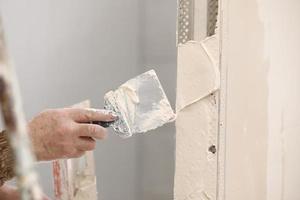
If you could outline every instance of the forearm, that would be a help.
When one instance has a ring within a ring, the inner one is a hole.
[[[0,188],[4,183],[5,181],[9,180],[14,177],[14,160],[13,151],[9,143],[8,136],[6,132],[4,131],[0,133]]]

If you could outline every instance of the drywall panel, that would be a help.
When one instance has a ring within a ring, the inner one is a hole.
[[[300,62],[299,58],[300,42],[299,14],[300,2],[293,0],[283,1],[260,0],[254,1],[222,0],[222,67],[226,67],[227,74],[226,123],[225,198],[229,200],[251,199],[264,200],[283,200],[300,199],[298,188],[300,177],[299,169],[300,165],[300,151],[296,147],[300,140],[300,129],[298,121],[300,110],[298,103],[300,99]]]
[[[265,38],[267,38],[266,44],[265,53],[269,58],[270,64],[268,77],[269,93],[268,107],[269,111],[269,130],[268,153],[268,200],[292,200],[300,199],[299,187],[300,183],[300,151],[298,147],[300,140],[300,125],[299,121],[300,117],[300,108],[299,104],[300,98],[300,59],[299,55],[300,49],[300,28],[299,24],[300,14],[300,2],[295,0],[281,1],[276,1],[267,0],[263,1],[258,1],[260,6],[260,16],[265,19]]]
[[[267,191],[267,162],[268,116],[268,83],[267,79],[268,71],[268,61],[264,56],[264,25],[259,16],[259,9],[256,1],[245,1],[234,0],[227,1],[228,5],[227,33],[226,37],[227,41],[224,45],[228,47],[227,58],[227,95],[226,136],[225,189],[226,187],[225,195],[227,200],[261,200],[266,199]]]

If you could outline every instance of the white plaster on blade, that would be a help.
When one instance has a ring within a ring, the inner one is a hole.
[[[137,133],[142,133],[158,128],[166,123],[174,121],[176,117],[167,98],[156,74],[154,70],[150,70],[135,78],[128,81],[119,87],[117,90],[108,92],[105,96],[104,99],[109,101],[112,105],[116,105],[117,109],[116,109],[122,119],[123,122],[128,126],[129,134],[127,137]],[[149,84],[150,90],[146,88]]]

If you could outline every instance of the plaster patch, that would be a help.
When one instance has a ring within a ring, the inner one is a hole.
[[[219,89],[220,85],[220,73],[218,67],[218,62],[219,50],[218,39],[215,35],[207,38],[201,42],[191,41],[183,45],[179,45],[178,50],[178,75],[177,94],[178,92],[176,106],[177,112],[181,110],[185,107],[202,99],[203,98]]]
[[[193,194],[198,196],[193,199],[200,199],[200,193],[195,193],[196,190],[204,191],[213,199],[215,199],[217,168],[217,158],[216,154],[212,154],[208,150],[211,144],[216,144],[217,129],[218,125],[217,116],[217,106],[213,103],[215,100],[215,96],[210,95],[187,107],[178,113],[176,123],[176,164],[175,183],[174,196],[179,200],[183,200]]]

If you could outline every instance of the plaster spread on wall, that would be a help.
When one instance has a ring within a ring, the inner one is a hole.
[[[210,94],[216,91],[220,86],[220,75],[218,67],[218,63],[219,49],[218,40],[216,36],[212,36],[207,38],[201,42],[191,41],[185,44],[178,47],[178,78],[183,80],[178,80],[177,91],[178,95],[177,97],[176,106],[177,112],[181,110],[185,107],[200,100]]]
[[[213,93],[217,91],[220,85],[219,78],[218,62],[219,50],[218,39],[215,35],[200,42],[192,41],[178,47],[178,63],[177,94],[176,147],[176,167],[174,196],[176,200],[188,200],[199,199],[203,200],[216,199],[217,162],[217,158],[215,154],[209,151],[210,146],[217,144],[218,116],[218,108],[216,98]]]

